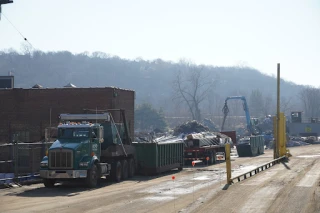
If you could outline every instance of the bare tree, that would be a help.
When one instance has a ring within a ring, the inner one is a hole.
[[[273,99],[271,95],[270,94],[266,96],[265,95],[264,102],[264,103],[262,107],[263,107],[263,112],[265,116],[272,114],[275,111],[272,109],[273,105]]]
[[[206,72],[202,67],[192,64],[185,62],[181,64],[177,73],[176,77],[173,82],[174,98],[176,100],[181,102],[179,103],[185,103],[191,115],[193,120],[201,121],[201,103],[205,100],[212,90],[216,84],[216,80],[213,79],[208,71]]]
[[[306,116],[309,117],[319,117],[320,115],[320,90],[319,88],[311,87],[307,87],[303,89],[302,89],[300,93],[300,98],[302,102]]]
[[[249,105],[250,103],[250,110],[252,115],[257,116],[261,116],[263,113],[263,107],[264,101],[262,92],[258,89],[256,89],[251,91],[250,100]]]
[[[110,57],[110,55],[103,52],[97,51],[94,52],[90,55],[95,58],[98,58],[105,59]]]
[[[286,116],[291,109],[292,111],[292,105],[293,107],[292,101],[292,97],[286,98],[288,97],[281,97],[280,102],[280,108],[281,112],[283,112]]]
[[[21,46],[21,51],[23,55],[27,56],[32,57],[34,49],[33,48],[31,45],[32,44],[26,43],[22,43]]]

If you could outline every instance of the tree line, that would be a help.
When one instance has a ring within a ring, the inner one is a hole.
[[[187,120],[199,120],[210,119],[219,124],[225,97],[230,96],[241,95],[247,98],[251,115],[256,117],[275,114],[276,105],[276,80],[274,76],[266,75],[251,67],[228,67],[200,65],[184,60],[178,62],[166,61],[161,59],[149,60],[138,58],[132,60],[124,59],[101,52],[73,54],[67,51],[51,52],[35,51],[23,46],[23,51],[9,50],[0,51],[0,75],[6,75],[11,71],[15,77],[15,87],[29,88],[38,83],[45,88],[58,87],[71,83],[79,87],[96,87],[115,86],[121,88],[136,90],[136,106],[138,110],[144,103],[146,112],[151,108],[157,112],[161,111],[161,116],[169,125],[175,125]],[[288,117],[291,111],[303,111],[306,117],[320,117],[319,99],[320,93],[318,88],[298,85],[281,79],[281,109]],[[241,102],[230,102],[230,115],[237,116],[244,116]]]

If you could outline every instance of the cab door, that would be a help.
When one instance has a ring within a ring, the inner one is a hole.
[[[98,127],[96,127],[91,130],[93,130],[91,134],[91,153],[98,157],[100,160],[101,150],[100,138],[99,135],[100,137],[99,131],[100,133],[100,128]]]

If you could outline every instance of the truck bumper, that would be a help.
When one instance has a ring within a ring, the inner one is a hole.
[[[52,179],[69,179],[82,178],[86,178],[87,176],[87,170],[40,170],[40,176],[41,178]]]

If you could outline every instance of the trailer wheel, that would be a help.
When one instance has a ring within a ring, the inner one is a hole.
[[[192,165],[192,161],[188,160],[184,160],[184,165]]]
[[[134,176],[135,172],[135,163],[133,159],[131,157],[128,161],[129,168],[128,172],[129,170],[128,175],[129,179],[130,178]]]
[[[112,164],[111,172],[112,174],[112,179],[117,182],[120,182],[121,180],[122,168],[121,163],[120,161],[116,161],[116,162]]]
[[[56,180],[54,179],[43,179],[44,186],[47,188],[53,188],[56,182]]]
[[[209,164],[211,165],[215,164],[215,151],[214,153],[213,151],[209,153]]]
[[[88,169],[87,179],[86,177],[86,183],[88,187],[92,188],[96,187],[98,182],[99,172],[96,165],[94,163],[89,171]]]
[[[127,160],[123,160],[122,163],[122,175],[121,179],[124,180],[126,180],[128,177],[128,164]]]

